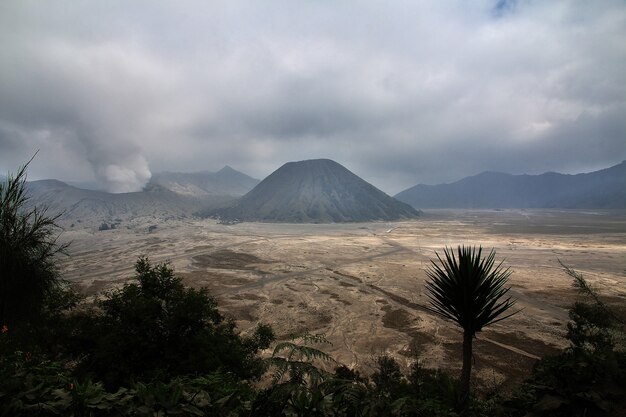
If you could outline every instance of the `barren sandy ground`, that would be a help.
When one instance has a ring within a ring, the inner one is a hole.
[[[476,211],[430,210],[419,220],[409,222],[309,225],[245,223],[234,225],[221,225],[212,220],[176,220],[160,223],[155,231],[148,233],[149,221],[102,232],[93,229],[73,230],[64,233],[63,240],[73,240],[68,258],[63,261],[63,271],[67,278],[80,284],[87,294],[92,295],[122,283],[132,276],[134,261],[141,255],[147,255],[153,262],[169,260],[188,285],[208,287],[223,311],[235,318],[242,332],[250,331],[258,322],[271,323],[280,340],[302,332],[324,333],[333,345],[324,347],[338,362],[370,372],[375,358],[382,354],[392,355],[405,366],[418,359],[427,367],[457,371],[460,367],[461,333],[453,324],[433,316],[421,307],[428,303],[424,293],[425,269],[443,246],[477,245],[497,249],[497,257],[513,270],[510,282],[520,313],[481,332],[475,345],[475,381],[485,389],[502,384],[508,388],[527,375],[536,359],[566,345],[564,338],[568,307],[578,297],[569,278],[558,264],[557,258],[582,273],[610,303],[621,309],[626,305],[626,211],[490,210]]]

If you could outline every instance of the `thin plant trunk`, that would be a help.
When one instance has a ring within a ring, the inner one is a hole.
[[[459,383],[459,416],[466,417],[469,415],[469,405],[470,383],[472,360],[472,348],[473,336],[468,332],[464,332],[463,341],[463,362],[460,380]]]

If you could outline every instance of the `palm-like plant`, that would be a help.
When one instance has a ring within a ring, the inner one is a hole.
[[[444,248],[444,259],[436,253],[438,261],[431,261],[431,266],[426,272],[431,281],[426,282],[427,295],[431,304],[427,309],[437,315],[455,321],[463,330],[463,365],[459,384],[460,404],[460,415],[467,415],[468,410],[472,352],[472,342],[476,333],[486,326],[508,318],[517,312],[506,313],[516,303],[510,296],[506,297],[510,289],[504,287],[511,273],[509,269],[502,266],[502,262],[495,264],[495,252],[493,248],[486,257],[482,258],[482,248],[459,246],[456,253],[450,248]]]

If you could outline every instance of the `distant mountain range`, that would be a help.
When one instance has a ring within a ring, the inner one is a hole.
[[[99,225],[103,223],[113,223],[143,217],[157,220],[172,217],[178,218],[191,216],[199,211],[221,207],[232,203],[235,198],[244,194],[255,186],[259,181],[229,167],[226,167],[216,173],[206,172],[185,174],[175,173],[158,173],[146,186],[143,191],[117,194],[101,191],[82,189],[57,180],[46,180],[32,181],[27,183],[30,200],[29,204],[39,206],[47,205],[50,215],[62,213],[61,220],[65,223],[80,222],[86,225]]]
[[[571,175],[550,172],[539,175],[513,175],[495,172],[486,172],[462,179],[454,183],[437,185],[417,185],[399,193],[394,197],[419,209],[430,208],[568,208],[572,209],[601,208],[611,209],[618,208],[626,208],[626,161],[612,167],[594,172]]]
[[[229,221],[251,221],[307,223],[350,222],[381,220],[397,220],[417,217],[419,213],[411,207],[389,196],[363,180],[338,163],[327,159],[318,159],[286,163],[262,181],[253,189],[241,198],[232,207],[211,211],[204,213]]]
[[[238,197],[245,194],[257,185],[260,181],[236,170],[228,166],[226,166],[215,173],[206,171],[194,173],[183,173],[163,172],[154,174],[145,188],[149,190],[159,186],[178,194],[193,197],[220,196],[227,196]]]
[[[514,175],[492,172],[485,172],[450,184],[432,185],[417,185],[397,194],[394,199],[363,180],[336,162],[324,159],[286,163],[261,182],[229,167],[225,167],[217,172],[181,173],[157,173],[141,192],[116,194],[78,188],[57,180],[44,180],[27,182],[31,205],[47,205],[50,214],[62,213],[63,223],[80,222],[84,225],[99,225],[103,222],[115,223],[140,218],[154,219],[181,218],[197,215],[218,217],[226,221],[299,222],[311,223],[411,219],[420,215],[416,209],[433,208],[566,208],[577,209],[600,208],[626,208],[626,161],[612,167],[590,173],[567,175],[552,172],[539,175]]]
[[[190,215],[201,206],[201,201],[186,198],[165,189],[155,192],[136,192],[116,194],[100,191],[80,189],[57,180],[41,180],[27,183],[30,197],[30,204],[39,206],[43,205],[47,206],[50,214],[62,213],[62,219],[87,221],[91,223],[106,221],[118,218],[126,218],[140,216],[152,216],[161,217]]]

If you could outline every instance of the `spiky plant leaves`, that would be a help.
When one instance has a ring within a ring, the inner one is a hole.
[[[517,311],[502,315],[515,304],[515,300],[509,296],[505,298],[510,289],[504,287],[511,273],[508,268],[503,268],[502,262],[495,266],[495,251],[491,250],[487,257],[482,258],[482,248],[459,246],[456,255],[451,248],[444,248],[444,260],[437,252],[436,256],[439,262],[431,261],[431,268],[425,272],[431,280],[426,283],[427,293],[431,306],[424,306],[431,312],[444,318],[452,320],[473,336],[484,327],[503,320],[517,313]]]
[[[463,330],[463,365],[459,382],[459,411],[461,416],[465,416],[469,411],[469,392],[472,361],[472,343],[476,333],[486,326],[503,320],[517,313],[517,311],[506,314],[516,301],[507,295],[510,289],[505,287],[511,272],[500,263],[495,265],[495,251],[491,250],[486,257],[482,257],[482,248],[459,246],[456,253],[450,248],[444,248],[444,259],[437,253],[437,261],[431,261],[431,266],[426,272],[431,281],[426,282],[427,296],[431,304],[425,308],[438,316],[455,321]]]

